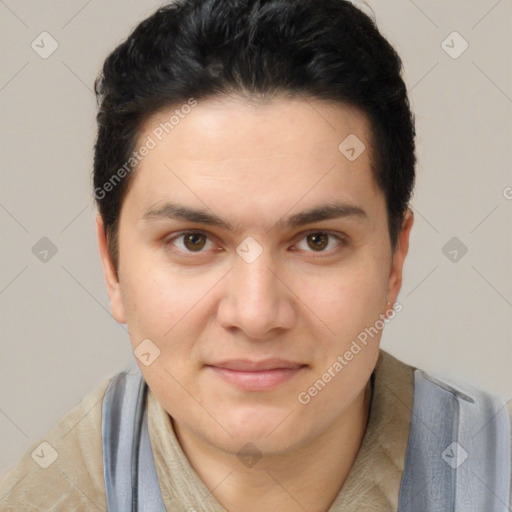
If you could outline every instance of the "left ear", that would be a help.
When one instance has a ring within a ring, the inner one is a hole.
[[[394,252],[392,258],[388,287],[388,291],[387,300],[393,305],[396,301],[402,285],[402,273],[404,261],[408,252],[409,244],[409,237],[414,220],[414,216],[412,210],[408,208],[403,220],[401,230],[399,234]]]
[[[116,269],[114,267],[108,248],[107,238],[105,232],[103,219],[98,212],[96,220],[98,246],[102,263],[106,285],[113,317],[120,323],[126,324],[126,315],[124,306],[122,293]]]

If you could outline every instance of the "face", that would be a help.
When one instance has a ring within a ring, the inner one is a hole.
[[[138,148],[152,139],[155,144],[140,161],[121,209],[119,229],[119,281],[112,270],[99,217],[98,236],[113,313],[118,322],[128,323],[132,347],[142,360],[137,360],[146,382],[179,429],[227,452],[236,453],[245,443],[253,442],[263,454],[277,454],[312,441],[337,426],[366,385],[378,357],[381,329],[362,344],[361,333],[381,322],[398,295],[412,217],[407,217],[396,251],[391,250],[387,223],[385,198],[372,177],[370,126],[365,116],[353,107],[303,99],[275,99],[263,104],[231,97],[201,101],[166,134],[161,127],[176,109],[165,110],[147,121],[140,133]]]

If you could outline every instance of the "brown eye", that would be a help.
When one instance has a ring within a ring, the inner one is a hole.
[[[183,232],[171,238],[166,241],[166,246],[174,252],[185,254],[188,253],[202,253],[209,240],[208,236],[200,232]]]
[[[318,255],[323,255],[324,252],[326,256],[336,249],[342,249],[346,244],[344,238],[334,234],[326,232],[311,232],[303,237],[297,246],[301,250],[312,253],[321,253]],[[305,247],[301,247],[299,246],[304,243]]]
[[[184,234],[184,244],[186,248],[193,251],[197,250],[201,250],[205,244],[205,236],[199,233]]]
[[[307,236],[308,241],[308,245],[315,250],[323,250],[328,244],[329,235],[322,233],[314,233]]]

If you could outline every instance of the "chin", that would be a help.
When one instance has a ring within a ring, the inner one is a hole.
[[[279,451],[294,443],[299,433],[296,422],[291,418],[290,411],[275,410],[270,413],[266,410],[262,410],[235,416],[225,417],[225,424],[226,430],[233,436],[226,439],[232,444],[236,445],[237,450],[246,443],[251,442],[255,444],[260,450]]]

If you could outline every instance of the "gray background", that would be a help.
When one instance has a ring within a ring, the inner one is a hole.
[[[36,1],[0,0],[0,35],[4,61],[0,72],[1,150],[0,227],[1,231],[0,298],[2,329],[0,380],[0,478],[28,447],[39,439],[92,389],[133,360],[126,328],[111,318],[95,237],[95,214],[90,177],[95,129],[95,99],[91,87],[105,57],[137,24],[161,3],[157,1],[71,0]],[[400,299],[403,309],[384,331],[382,347],[408,363],[512,399],[512,303],[511,46],[511,0],[374,0],[369,2],[380,28],[404,59],[405,77],[417,123],[418,177],[413,205],[416,216]],[[34,40],[39,52],[51,49],[45,30],[59,45],[45,60],[30,46]],[[58,252],[44,256],[43,236],[51,240]],[[449,35],[456,30],[470,46],[459,56],[464,41]],[[452,236],[459,240],[443,249]]]

